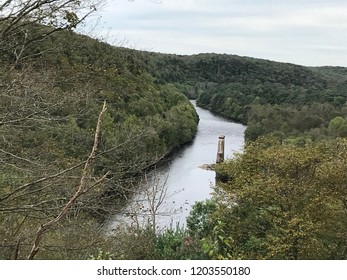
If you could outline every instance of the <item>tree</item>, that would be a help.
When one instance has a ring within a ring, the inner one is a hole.
[[[333,136],[338,137],[347,137],[347,119],[339,116],[334,118],[329,122],[328,129],[329,133]]]
[[[160,217],[170,216],[176,213],[173,211],[168,212],[165,208],[166,201],[176,193],[168,194],[166,185],[167,177],[161,176],[155,169],[151,173],[145,174],[140,182],[140,188],[135,190],[130,202],[123,211],[124,215],[130,218],[131,222],[125,219],[125,223],[133,226],[137,229],[147,229],[147,232],[151,232],[155,236],[162,231],[165,226],[160,220]]]
[[[88,183],[87,176],[90,176],[90,173],[92,162],[95,158],[98,147],[99,140],[102,120],[102,116],[106,110],[106,103],[105,101],[103,107],[100,112],[98,119],[94,136],[94,141],[93,146],[89,155],[84,164],[81,174],[80,182],[75,192],[65,205],[62,208],[58,215],[47,223],[41,225],[38,230],[31,250],[28,256],[28,259],[33,259],[39,250],[41,245],[42,239],[45,233],[57,224],[66,216],[69,210],[78,199],[82,195],[102,182],[107,177],[107,173],[99,179],[98,179],[92,184]]]
[[[96,0],[88,0],[84,1],[74,0],[5,0],[0,6],[0,52],[6,55],[6,60],[12,64],[12,68],[18,66],[22,60],[40,54],[26,51],[38,42],[43,40],[55,32],[61,30],[74,28],[84,20],[99,7],[102,1]]]
[[[2,225],[1,235],[3,238],[1,246],[1,258],[23,258],[26,253],[28,259],[33,259],[41,248],[52,242],[46,240],[46,244],[42,245],[43,236],[53,236],[61,230],[62,225],[66,225],[77,217],[79,212],[88,205],[84,205],[86,201],[90,200],[89,196],[95,194],[95,189],[105,181],[107,173],[99,177],[93,174],[94,167],[92,163],[97,155],[96,151],[98,147],[102,119],[102,115],[106,110],[105,104],[99,115],[96,128],[94,135],[94,142],[88,158],[77,163],[76,162],[63,170],[58,169],[56,173],[49,173],[54,171],[51,165],[42,166],[39,158],[35,159],[25,158],[24,155],[18,156],[1,148],[1,157],[4,165],[1,169],[2,176],[0,180],[0,222]],[[17,240],[15,248],[5,248],[15,240]],[[78,186],[74,192],[71,192],[70,184],[76,184]],[[25,178],[25,174],[31,174],[32,177]],[[81,196],[88,197],[87,200],[80,199]],[[41,168],[45,168],[47,173],[43,173]],[[32,248],[29,250],[30,242],[33,242]],[[64,167],[64,161],[59,164]],[[81,172],[79,178],[76,176],[79,172]],[[34,234],[35,227],[39,228]],[[81,224],[80,223],[74,228],[78,228]]]
[[[265,132],[265,130],[261,124],[257,123],[252,123],[248,125],[246,130],[245,133],[245,139],[248,141],[255,141],[258,137],[262,136]]]

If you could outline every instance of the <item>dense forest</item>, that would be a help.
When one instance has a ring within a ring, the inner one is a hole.
[[[69,27],[70,21],[66,22],[66,28],[42,25],[37,22],[27,21],[25,17],[18,21],[24,12],[30,12],[31,7],[24,7],[22,12],[18,12],[14,18],[10,15],[0,21],[1,42],[0,47],[0,160],[0,258],[87,258],[98,250],[98,244],[104,241],[101,223],[113,209],[119,208],[132,193],[144,172],[176,149],[192,140],[197,129],[198,117],[188,98],[171,86],[156,84],[153,78],[134,58],[128,50],[114,47],[91,38],[74,33]],[[52,7],[50,1],[45,6],[41,0],[43,9]]]
[[[331,133],[328,128],[331,121],[336,117],[347,117],[346,99],[347,71],[344,67],[307,67],[291,64],[225,54],[202,54],[190,56],[169,55],[153,53],[146,53],[144,60],[148,70],[156,79],[158,84],[172,83],[189,97],[197,99],[197,104],[236,121],[247,123],[246,140],[254,140],[259,136],[274,132],[280,132],[284,138],[295,138],[300,135],[309,140],[320,138],[329,138]],[[346,136],[346,125],[337,132],[337,136]]]
[[[0,180],[0,259],[280,259],[347,259],[347,67],[309,67],[225,54],[204,54],[185,56],[139,51],[113,46],[87,36],[76,34],[72,29],[96,7],[82,7],[80,1],[32,1],[35,5],[11,7],[12,0],[0,6]],[[157,233],[155,225],[156,201],[164,198],[165,191],[154,181],[149,181],[148,200],[153,202],[150,212],[152,218],[145,227],[119,227],[111,234],[105,234],[104,222],[114,211],[119,211],[146,178],[146,172],[170,154],[194,139],[199,119],[189,99],[197,99],[198,105],[247,125],[245,150],[215,167],[219,177],[212,199],[196,203],[188,219],[186,228],[173,228]],[[76,9],[82,9],[86,14],[77,16]]]

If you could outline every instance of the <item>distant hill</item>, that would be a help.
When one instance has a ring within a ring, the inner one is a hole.
[[[315,102],[323,103],[327,102],[336,106],[342,106],[347,101],[347,68],[341,67],[306,67],[298,65],[226,54],[202,54],[186,56],[178,55],[171,55],[143,52],[142,59],[145,64],[144,68],[152,75],[158,84],[172,83],[190,98],[197,98],[198,105],[208,108],[213,111],[242,122],[247,122],[249,105],[254,103],[259,104],[292,104],[298,106]]]

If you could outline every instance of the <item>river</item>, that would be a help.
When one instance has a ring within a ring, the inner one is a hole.
[[[219,135],[225,135],[225,153],[226,157],[232,157],[234,152],[240,152],[244,144],[244,136],[245,126],[228,120],[222,117],[216,115],[207,110],[196,106],[195,101],[191,101],[195,107],[200,119],[196,136],[193,142],[183,148],[173,156],[168,163],[158,167],[156,171],[149,175],[149,183],[144,185],[142,192],[133,198],[127,210],[123,212],[123,216],[117,215],[109,226],[114,229],[119,221],[140,223],[154,217],[151,213],[155,212],[157,228],[161,229],[177,225],[184,226],[186,218],[195,202],[205,200],[211,197],[215,180],[215,172],[201,168],[202,165],[215,163],[216,160],[218,139]],[[124,213],[128,213],[127,217],[132,217],[126,221]],[[154,210],[155,207],[159,208]]]

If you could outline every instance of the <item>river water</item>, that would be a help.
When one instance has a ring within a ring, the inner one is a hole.
[[[215,172],[201,168],[202,165],[216,163],[217,147],[219,135],[225,135],[225,152],[226,158],[232,157],[233,153],[241,151],[244,143],[244,136],[245,126],[228,120],[222,117],[215,115],[209,111],[196,106],[195,101],[191,101],[195,107],[200,119],[197,133],[193,142],[183,148],[172,157],[167,163],[157,168],[157,170],[148,176],[148,183],[144,185],[141,192],[133,198],[126,211],[123,211],[122,217],[116,215],[110,225],[111,228],[115,228],[120,221],[128,223],[131,222],[141,223],[154,218],[153,214],[155,211],[157,228],[162,229],[171,226],[184,226],[186,218],[195,202],[205,200],[211,197],[215,180]]]

